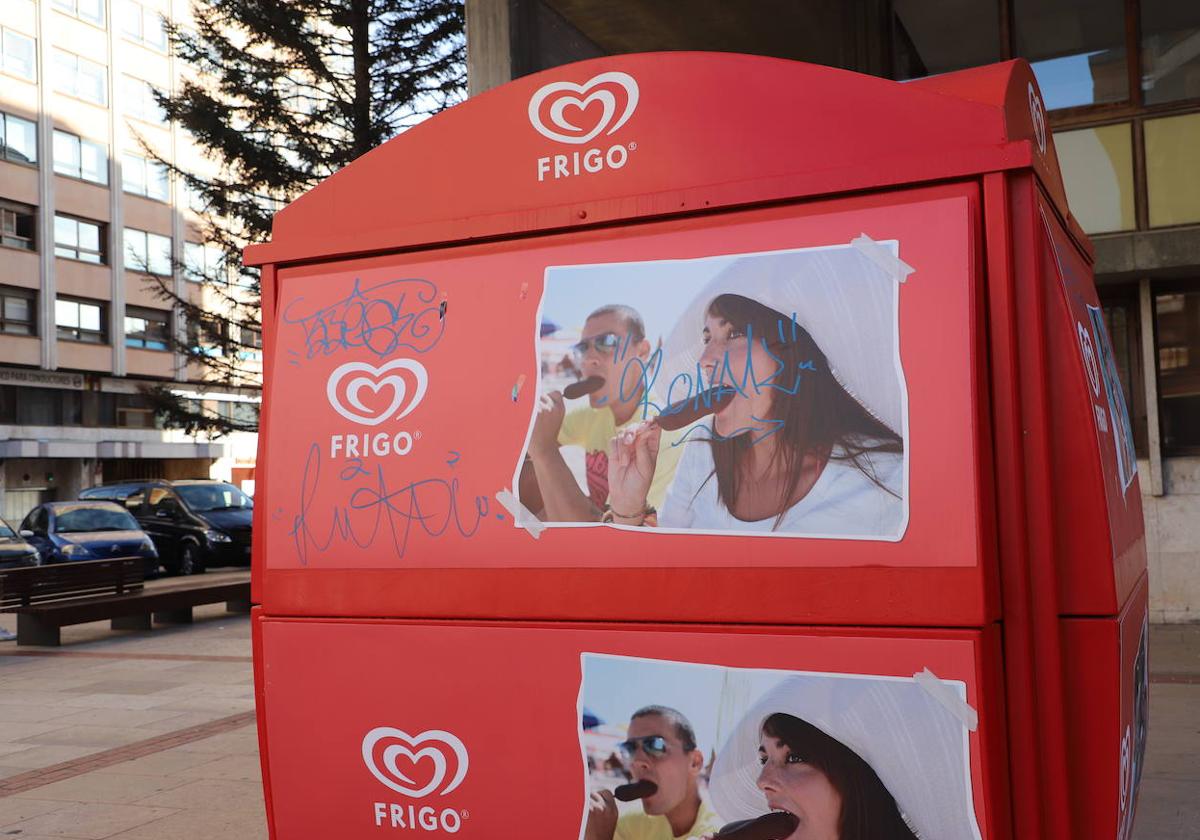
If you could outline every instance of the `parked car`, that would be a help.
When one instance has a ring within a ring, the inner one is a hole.
[[[129,512],[115,503],[104,501],[76,501],[72,502],[48,502],[34,508],[21,523],[20,535],[36,548],[45,563],[55,563],[128,557],[140,557],[145,559],[147,576],[155,574],[159,567],[159,555],[152,541]]]
[[[125,482],[86,489],[80,495],[81,499],[109,498],[123,504],[150,536],[158,550],[167,572],[181,574],[201,573],[211,566],[243,564],[250,562],[252,500],[233,485],[222,481],[193,480]]]
[[[24,539],[5,521],[0,518],[0,569],[7,569],[28,566],[41,565],[41,556],[33,545]]]

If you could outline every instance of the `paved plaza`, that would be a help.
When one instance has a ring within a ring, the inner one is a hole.
[[[63,629],[61,648],[16,647],[15,642],[0,642],[0,836],[31,840],[66,838],[138,840],[253,839],[267,838],[255,727],[249,616],[226,613],[222,605],[197,608],[193,626],[156,627],[153,631],[110,631],[107,621]],[[1151,730],[1134,840],[1195,840],[1200,822],[1200,624],[1151,628]],[[0,616],[0,626],[15,629],[13,616]],[[210,577],[236,577],[245,573],[219,573]]]

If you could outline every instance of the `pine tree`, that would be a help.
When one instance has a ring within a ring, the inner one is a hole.
[[[187,77],[174,95],[157,92],[159,105],[220,168],[216,177],[194,173],[159,159],[185,183],[194,209],[203,217],[206,239],[224,257],[215,266],[186,261],[178,268],[205,287],[207,301],[197,304],[176,293],[170,278],[158,280],[158,292],[188,325],[187,337],[175,337],[173,349],[203,370],[207,386],[261,386],[260,378],[244,360],[256,350],[261,334],[258,271],[241,265],[242,248],[268,239],[273,212],[403,129],[461,100],[466,85],[463,0],[197,0],[193,5],[194,29],[166,24],[174,53],[188,65]],[[149,391],[167,426],[216,434],[253,429],[257,424],[215,416],[163,385]]]

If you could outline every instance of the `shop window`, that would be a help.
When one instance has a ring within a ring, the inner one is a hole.
[[[1129,91],[1125,37],[1125,5],[1123,0],[1013,0],[1013,16],[1017,54],[1031,61],[1047,110],[1091,105],[1129,100]]]
[[[34,39],[6,27],[0,27],[0,68],[4,73],[30,81],[36,81],[36,43]]]
[[[165,202],[169,197],[169,183],[167,168],[160,163],[126,152],[122,157],[122,179],[124,192],[143,196]]]
[[[34,388],[25,388],[16,404],[16,423],[20,425],[40,425],[47,426],[59,424],[59,401],[57,391],[52,389]]]
[[[1145,103],[1151,105],[1187,99],[1200,98],[1200,4],[1175,0],[1140,0],[1142,52],[1142,90]]]
[[[0,200],[0,245],[27,250],[36,250],[36,208],[14,202]]]
[[[36,335],[36,293],[30,290],[7,287],[0,287],[0,332],[15,335]]]
[[[1200,453],[1200,289],[1159,293],[1155,297],[1156,339],[1158,359],[1160,418],[1164,451],[1169,454]]]
[[[918,0],[893,0],[892,12],[893,77],[901,80],[948,72],[982,64],[994,63],[1001,60],[1000,14],[996,0],[954,0],[936,5]]]
[[[104,66],[56,48],[54,52],[55,80],[55,88],[58,92],[100,105],[107,105],[107,71]]]
[[[36,163],[37,157],[36,124],[32,121],[9,114],[0,114],[0,159],[22,163]]]
[[[171,275],[171,238],[130,228],[124,228],[125,269],[166,276]]]
[[[55,252],[56,256],[97,264],[105,263],[104,243],[106,226],[100,223],[63,215],[55,214]]]
[[[84,21],[103,27],[105,20],[104,0],[53,0],[54,7],[58,10]]]
[[[106,146],[60,130],[55,130],[53,134],[54,160],[54,171],[59,174],[101,184],[108,184],[108,163]]]
[[[116,426],[126,428],[161,428],[161,424],[152,405],[146,397],[138,394],[116,394]]]
[[[126,39],[160,52],[167,52],[167,38],[161,15],[156,10],[148,8],[133,0],[121,0],[119,11],[121,35]]]
[[[154,350],[165,350],[169,349],[170,333],[170,313],[156,310],[127,307],[124,322],[126,346]]]
[[[1134,229],[1136,225],[1134,194],[1132,137],[1130,123],[1055,133],[1054,138],[1071,209],[1084,230],[1090,234]]]
[[[1200,222],[1200,113],[1182,115],[1144,121],[1147,195],[1150,227],[1156,227]],[[1200,33],[1195,37],[1200,51]]]
[[[102,305],[83,301],[59,298],[55,303],[55,309],[57,336],[61,339],[100,344],[107,343],[104,328],[104,311]]]

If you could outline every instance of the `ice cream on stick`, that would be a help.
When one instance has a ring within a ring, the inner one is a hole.
[[[665,431],[673,431],[687,427],[706,416],[715,412],[721,407],[721,402],[732,395],[733,389],[720,386],[715,386],[705,391],[670,405],[652,421]]]
[[[755,819],[737,821],[726,825],[714,836],[714,840],[781,840],[792,834],[800,822],[795,815],[781,811],[773,811]]]
[[[613,791],[615,798],[623,802],[630,802],[651,795],[657,791],[657,785],[653,782],[646,780],[641,780],[617,786]]]
[[[566,399],[576,399],[587,395],[593,393],[601,388],[605,383],[605,378],[598,376],[591,376],[566,386],[562,391],[563,395]]]

